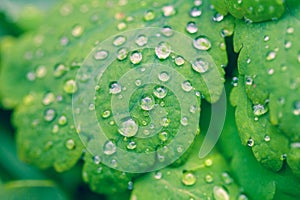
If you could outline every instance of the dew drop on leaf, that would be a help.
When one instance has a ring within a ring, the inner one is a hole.
[[[46,76],[47,72],[47,70],[45,66],[41,65],[42,66],[38,66],[37,70],[36,68],[36,73],[35,73],[37,78],[42,78]]]
[[[270,137],[269,135],[265,135],[264,137],[264,141],[269,142],[271,138]]]
[[[126,137],[132,137],[136,135],[138,130],[138,126],[136,122],[132,119],[130,118],[122,122],[120,126],[118,131],[119,131],[120,134]]]
[[[131,141],[127,144],[126,148],[127,146],[127,149],[132,150],[136,149],[137,145],[136,142],[132,141]]]
[[[215,186],[213,189],[213,195],[215,200],[229,200],[230,198],[228,193],[224,188],[219,186]]]
[[[106,110],[102,112],[102,117],[104,118],[108,118],[110,116],[111,112],[108,110]]]
[[[128,183],[128,190],[133,190],[133,183],[134,182],[130,181]]]
[[[78,25],[77,25],[73,27],[72,32],[71,32],[74,37],[79,37],[83,34],[84,30],[82,26]]]
[[[162,43],[159,43],[157,47],[155,47],[155,52],[156,56],[160,59],[164,59],[168,58],[171,52],[171,48],[169,44],[164,42],[160,42]]]
[[[158,180],[162,178],[162,172],[159,171],[154,174],[154,178]]]
[[[200,36],[196,37],[193,41],[193,45],[196,49],[201,50],[209,50],[211,47],[211,43],[208,39],[207,37],[203,36]]]
[[[56,113],[54,109],[47,109],[44,114],[44,120],[48,122],[49,122],[53,121],[56,116]]]
[[[188,22],[186,26],[186,31],[191,34],[193,34],[197,32],[198,30],[198,28],[195,22]]]
[[[213,162],[211,159],[207,159],[204,161],[204,165],[207,167],[208,167],[212,166]]]
[[[144,15],[144,20],[146,21],[150,21],[154,19],[155,17],[155,13],[151,10],[147,10]]]
[[[223,172],[221,175],[221,177],[224,183],[227,184],[227,185],[232,183],[233,181],[233,180],[230,175],[226,172]]]
[[[213,178],[212,176],[208,174],[208,175],[205,176],[205,182],[208,183],[212,183],[214,179]]]
[[[72,139],[70,139],[66,141],[65,145],[67,149],[71,150],[75,148],[75,141]]]
[[[171,27],[169,26],[164,26],[161,30],[161,32],[164,36],[169,37],[173,35],[173,31]]]
[[[224,16],[222,14],[218,13],[217,13],[213,16],[212,20],[213,18],[213,21],[217,22],[221,22],[224,18]]]
[[[117,59],[121,61],[127,58],[129,52],[127,48],[121,48],[120,50],[119,48],[117,55]]]
[[[66,125],[67,123],[67,119],[65,115],[62,115],[58,120],[58,124],[62,126]]]
[[[180,56],[177,56],[175,59],[175,64],[178,66],[182,66],[185,62],[184,58]]]
[[[122,89],[121,85],[117,82],[112,82],[109,87],[109,92],[112,94],[119,94],[122,90]]]
[[[251,137],[247,142],[247,144],[249,147],[253,147],[254,145],[254,141]]]
[[[159,80],[165,82],[169,80],[170,78],[169,74],[167,73],[169,72],[164,71],[162,72],[158,75]]]
[[[190,172],[185,172],[184,174],[183,172],[182,180],[181,180],[183,184],[187,186],[191,186],[195,184],[197,179],[196,178],[194,174]]]
[[[276,52],[275,51],[271,51],[267,54],[266,59],[268,61],[270,61],[275,59],[276,57]]]
[[[96,155],[97,156],[93,156],[93,161],[96,165],[100,164],[101,161],[100,156]]]
[[[146,110],[144,111],[149,111],[153,109],[155,104],[154,98],[151,96],[146,96],[142,98],[140,102],[141,109]]]
[[[260,116],[266,113],[267,111],[268,113],[268,108],[261,104],[256,104],[258,105],[254,105],[253,108],[253,114],[256,116]]]
[[[43,105],[49,105],[55,101],[55,95],[53,93],[49,92],[48,94],[47,92],[44,96],[42,101]]]
[[[167,141],[168,137],[168,133],[165,131],[161,132],[160,132],[158,136],[161,141],[163,142]]]
[[[192,67],[194,71],[201,73],[205,73],[208,69],[209,67],[209,63],[200,58],[196,59],[192,64]]]
[[[182,89],[187,92],[190,92],[193,88],[190,81],[187,80],[185,81],[181,84]]]
[[[77,85],[75,81],[76,80],[71,80],[73,79],[66,81],[64,85],[64,88],[63,88],[66,93],[70,94],[74,94],[77,90]]]
[[[190,11],[190,16],[193,17],[199,17],[202,13],[201,9],[198,7],[193,7]]]
[[[95,60],[103,60],[107,58],[108,54],[109,53],[105,50],[98,50],[100,51],[96,51],[94,55]]]
[[[166,5],[168,6],[165,6],[162,8],[163,14],[165,17],[168,17],[176,14],[175,8],[171,5]]]
[[[163,86],[157,86],[153,89],[153,93],[157,98],[161,99],[165,97],[166,97],[167,93],[167,89]]]
[[[116,36],[113,42],[114,47],[115,46],[119,46],[123,45],[126,41],[126,38],[125,37],[120,35],[121,36]]]
[[[139,64],[142,60],[142,53],[137,51],[133,51],[131,55],[130,56],[130,60],[132,64]]]
[[[105,144],[104,143],[103,150],[104,154],[109,155],[111,155],[115,153],[117,148],[116,147],[116,146],[113,142],[108,140]]]
[[[58,78],[64,75],[68,70],[68,69],[65,65],[61,64],[57,64],[54,68],[54,72],[53,73],[54,77]]]
[[[137,45],[141,47],[146,45],[148,42],[148,38],[144,35],[140,35],[136,38],[135,42]]]
[[[300,115],[300,101],[296,101],[295,103],[294,101],[293,110],[293,114],[297,116]]]

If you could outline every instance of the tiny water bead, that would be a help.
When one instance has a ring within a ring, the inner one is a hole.
[[[295,101],[293,107],[293,114],[297,116],[299,116],[300,114],[300,101]]]
[[[163,117],[160,122],[160,124],[164,127],[168,127],[170,123],[170,119],[166,117]]]
[[[49,122],[53,121],[56,116],[56,113],[54,109],[47,109],[44,114],[44,120],[48,122]]]
[[[142,53],[137,51],[133,51],[130,56],[130,60],[132,64],[139,64],[142,60]]]
[[[137,86],[141,86],[142,82],[140,79],[137,79],[135,82],[136,87]]]
[[[126,41],[126,38],[123,36],[116,36],[113,42],[114,47],[115,46],[119,46],[123,45]]]
[[[104,144],[103,149],[104,154],[109,155],[111,155],[115,153],[117,148],[116,145],[111,141],[109,140]]]
[[[122,122],[120,126],[118,131],[119,131],[120,134],[126,137],[132,137],[136,135],[138,131],[138,127],[137,123],[132,119],[130,118]]]
[[[97,156],[93,156],[93,162],[97,165],[99,165],[101,161],[101,160],[100,156],[96,155]]]
[[[42,101],[43,105],[49,105],[55,101],[55,95],[53,93],[49,92],[48,94],[47,92],[44,96]]]
[[[161,30],[161,32],[164,36],[169,37],[173,35],[173,29],[169,26],[164,26]]]
[[[200,36],[196,37],[193,41],[193,45],[196,49],[201,50],[205,50],[205,51],[210,49],[211,47],[211,43],[208,39],[207,37],[203,36]]]
[[[165,17],[168,17],[176,14],[176,12],[175,8],[171,5],[166,5],[168,6],[165,6],[162,8],[163,14]]]
[[[165,97],[166,97],[167,93],[167,89],[163,86],[157,86],[153,89],[153,93],[157,98],[161,99]]]
[[[154,174],[154,178],[158,180],[162,178],[162,172],[159,171]]]
[[[199,17],[202,13],[202,12],[199,7],[193,7],[190,11],[190,16],[193,17]]]
[[[235,88],[238,84],[238,77],[233,77],[231,83]]]
[[[250,86],[251,85],[253,84],[253,79],[251,77],[247,76],[245,80],[245,84]]]
[[[221,177],[224,183],[228,185],[232,183],[233,181],[232,177],[226,172],[223,172],[221,175]]]
[[[96,51],[94,55],[95,60],[103,60],[107,58],[108,54],[109,53],[105,50],[98,50],[100,51]]]
[[[162,72],[158,75],[159,80],[165,82],[169,80],[170,78],[169,74],[167,73],[169,72],[164,71]]]
[[[122,89],[121,85],[117,82],[112,82],[109,87],[109,92],[112,94],[119,94],[122,90]]]
[[[177,56],[175,59],[175,64],[178,66],[182,66],[185,62],[184,58],[180,56]]]
[[[209,63],[200,58],[196,59],[192,64],[192,67],[194,71],[201,73],[205,73],[208,69],[209,67]]]
[[[224,188],[219,186],[215,186],[213,189],[213,196],[215,200],[229,200],[230,198],[228,193]]]
[[[117,59],[121,61],[127,58],[129,52],[127,48],[121,48],[120,50],[119,48],[117,55]]]
[[[65,115],[62,115],[58,120],[58,124],[62,126],[66,125],[67,123],[67,119]]]
[[[30,81],[34,81],[36,78],[36,76],[34,72],[28,72],[26,75],[27,79]]]
[[[197,32],[198,30],[198,28],[195,22],[188,22],[186,26],[186,31],[191,34],[193,34]]]
[[[213,21],[217,22],[221,22],[224,18],[224,16],[222,14],[218,13],[217,13],[213,16],[212,20],[213,18]]]
[[[54,71],[53,74],[55,78],[58,78],[63,76],[68,70],[68,68],[63,64],[58,64],[54,67]]]
[[[163,142],[167,141],[168,137],[168,133],[165,131],[161,132],[160,132],[158,136],[161,141]]]
[[[148,111],[152,110],[154,108],[155,102],[154,98],[151,96],[145,96],[147,97],[143,97],[140,102],[140,105],[143,110]]]
[[[154,19],[155,18],[155,14],[154,11],[150,10],[147,10],[144,15],[144,20],[146,21],[150,21]]]
[[[75,81],[76,80],[71,80],[73,79],[66,81],[64,85],[64,88],[63,88],[66,93],[70,94],[74,94],[77,90],[77,85]]]
[[[247,142],[247,144],[249,147],[253,147],[254,145],[254,141],[251,137]]]
[[[271,52],[267,53],[266,59],[267,61],[271,61],[275,59],[276,57],[276,52],[274,51],[269,51]]]
[[[47,72],[47,70],[45,66],[41,65],[42,66],[38,66],[35,73],[37,78],[42,78],[46,76]]]
[[[186,126],[188,125],[188,118],[186,117],[182,117],[181,120],[181,125]]]
[[[72,139],[70,139],[66,141],[65,145],[67,149],[71,150],[75,148],[75,141]]]
[[[136,38],[135,42],[137,45],[141,47],[146,45],[148,42],[148,38],[144,35],[140,35]]]
[[[124,22],[122,22],[118,24],[117,27],[118,30],[125,30],[127,28],[127,24]]]
[[[73,27],[75,28],[72,29],[72,35],[75,37],[79,37],[83,34],[84,30],[84,29],[81,25],[77,25]]]
[[[213,181],[214,180],[212,175],[209,174],[205,176],[205,182],[208,183],[212,183]]]
[[[256,116],[260,116],[268,112],[268,107],[265,107],[265,106],[261,104],[256,104],[258,105],[254,105],[253,108],[253,114]]]
[[[111,114],[112,113],[108,110],[106,110],[102,112],[102,117],[104,118],[108,118]]]
[[[237,199],[238,200],[248,200],[248,197],[244,194],[240,194]]]
[[[213,165],[213,161],[211,159],[207,159],[204,161],[204,165],[207,167],[209,167]]]
[[[132,150],[136,149],[137,145],[136,142],[132,141],[131,141],[127,144],[126,148],[127,146],[127,149]]]
[[[187,80],[185,81],[181,84],[182,89],[187,92],[190,92],[193,88],[190,81]]]
[[[159,43],[157,47],[155,47],[155,52],[156,56],[160,59],[164,59],[168,58],[171,52],[171,47],[168,43],[164,42],[160,42],[162,43]]]
[[[269,135],[265,135],[264,138],[265,141],[268,142],[269,142],[271,138],[270,137]]]
[[[130,181],[128,183],[128,190],[133,190],[133,183],[134,182]]]
[[[197,179],[196,178],[194,174],[190,172],[185,172],[184,174],[183,172],[182,180],[181,180],[183,184],[187,186],[191,186],[195,184]]]

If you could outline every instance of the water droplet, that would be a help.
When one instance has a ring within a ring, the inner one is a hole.
[[[185,172],[182,177],[182,183],[187,186],[190,186],[195,184],[196,182],[196,178],[194,174],[190,172]]]
[[[181,84],[182,89],[187,92],[190,92],[193,88],[190,82],[190,81],[187,80],[185,81]]]
[[[200,36],[196,37],[193,41],[193,45],[196,49],[201,50],[209,50],[211,48],[211,44],[209,40],[204,36]]]
[[[127,58],[128,54],[129,53],[127,48],[121,48],[120,50],[119,48],[117,55],[117,59],[121,61]]]
[[[123,36],[117,36],[114,38],[113,45],[115,46],[119,46],[123,45],[126,41],[126,38]]]
[[[227,184],[227,185],[232,183],[233,181],[233,180],[230,175],[226,172],[223,172],[221,175],[221,177],[224,183]]]
[[[300,101],[295,101],[293,107],[293,114],[297,116],[300,115]]]
[[[161,31],[163,35],[166,35],[164,36],[169,37],[173,35],[173,31],[171,27],[169,26],[164,26]]]
[[[140,79],[137,79],[135,82],[136,87],[137,86],[141,86],[142,82]]]
[[[46,93],[44,96],[42,101],[43,105],[49,105],[55,101],[55,95],[52,93]]]
[[[70,94],[74,94],[77,90],[77,85],[75,81],[71,79],[71,80],[66,81],[64,85],[64,88],[63,88],[66,93]]]
[[[184,58],[180,56],[177,56],[175,59],[175,64],[178,66],[182,66],[185,62]]]
[[[190,11],[190,16],[193,17],[199,17],[202,13],[202,12],[199,7],[193,7]]]
[[[270,38],[267,34],[265,37],[264,35],[264,40],[265,42],[270,40]]]
[[[240,194],[237,199],[238,200],[248,200],[248,197],[244,194]]]
[[[166,118],[168,117],[163,117],[161,121],[160,120],[160,124],[164,127],[165,127],[169,126],[170,122],[170,119]]]
[[[157,171],[154,175],[154,178],[158,180],[162,178],[162,173],[158,171],[158,173]]]
[[[90,103],[88,108],[90,111],[94,111],[95,109],[95,104],[91,103],[91,105]]]
[[[213,21],[217,22],[221,22],[224,18],[224,16],[222,14],[218,13],[217,13],[213,16],[212,20],[213,18]]]
[[[196,111],[196,106],[195,105],[191,105],[190,108],[190,110],[188,110],[192,113],[195,113]]]
[[[192,63],[192,67],[194,71],[195,70],[197,72],[201,73],[205,73],[207,71],[209,67],[209,63],[200,58],[196,59],[196,61]]]
[[[155,52],[156,56],[160,59],[164,59],[168,58],[171,52],[171,47],[168,43],[162,42],[161,43],[160,42],[156,48],[155,46]]]
[[[127,149],[132,150],[134,150],[137,146],[137,145],[134,141],[130,141],[127,145]]]
[[[61,64],[57,64],[54,69],[53,76],[54,74],[54,77],[58,78],[64,75],[68,70],[68,69],[65,65]]]
[[[231,83],[235,88],[238,84],[238,78],[237,77],[233,77]]]
[[[229,200],[230,198],[228,193],[224,188],[219,186],[215,186],[213,189],[213,195],[215,200]]]
[[[182,117],[181,120],[181,125],[186,126],[188,125],[188,118],[186,117]]]
[[[140,105],[143,110],[149,111],[153,109],[155,104],[155,101],[153,97],[151,96],[145,96],[147,97],[143,97],[140,102]]]
[[[211,159],[207,159],[204,161],[204,165],[207,167],[208,167],[212,166],[213,162]]]
[[[78,25],[77,25],[73,27],[72,31],[72,35],[75,37],[79,37],[83,34],[84,30],[82,26]]]
[[[117,27],[118,30],[125,30],[127,28],[127,24],[124,22],[122,22],[118,24]]]
[[[128,190],[133,190],[133,183],[134,182],[130,181],[128,183]]]
[[[164,131],[162,132],[160,132],[158,136],[161,141],[163,142],[167,141],[168,137],[168,133]]]
[[[251,137],[247,142],[247,144],[249,147],[253,147],[254,145],[254,141]]]
[[[67,124],[67,120],[66,116],[62,115],[58,120],[58,124],[62,126],[63,126]]]
[[[266,57],[266,60],[269,61],[274,60],[276,57],[276,52],[274,51],[272,51],[268,53]]]
[[[102,117],[104,118],[108,118],[110,116],[111,112],[109,110],[105,110],[104,112],[103,110]]]
[[[142,58],[142,53],[137,51],[133,51],[131,55],[130,56],[130,60],[132,64],[139,64],[141,62]]]
[[[287,156],[288,155],[284,153],[284,155],[283,153],[280,157],[280,160],[283,160],[281,161],[286,160]]]
[[[72,139],[70,139],[66,141],[65,145],[67,149],[71,150],[75,148],[75,141]]]
[[[94,55],[95,60],[102,60],[106,59],[108,55],[108,51],[104,50],[98,50],[100,51],[96,51]]]
[[[121,92],[122,90],[122,89],[121,85],[117,82],[113,81],[115,82],[111,82],[109,88],[109,92],[112,94],[117,94]]]
[[[171,5],[167,5],[169,6],[165,6],[162,8],[163,14],[165,17],[168,17],[176,14],[176,12],[173,6]]]
[[[156,86],[153,91],[153,93],[157,98],[161,99],[165,97],[166,97],[167,93],[167,89],[163,86]]]
[[[183,151],[184,150],[182,145],[179,145],[176,150],[177,150],[178,153],[182,153]]]
[[[101,161],[101,160],[100,156],[96,155],[97,156],[93,156],[93,162],[97,165],[99,165]]]
[[[194,3],[195,6],[199,6],[202,5],[202,0],[195,0]]]
[[[113,142],[108,140],[105,144],[104,143],[103,150],[104,154],[109,155],[111,155],[115,153],[117,148],[116,147],[116,146]]]
[[[205,176],[205,182],[208,183],[212,183],[214,179],[213,178],[212,176],[208,174],[208,175]]]
[[[261,104],[256,104],[258,105],[254,105],[253,108],[253,114],[256,116],[260,116],[266,113],[267,111],[268,113],[268,107],[265,107],[265,106]]]
[[[251,77],[247,76],[245,81],[246,85],[252,85],[253,83],[253,79]]]
[[[68,38],[64,36],[64,38],[63,36],[60,40],[60,44],[63,46],[65,46],[69,43],[69,39]]]
[[[167,73],[169,72],[164,71],[162,72],[158,75],[159,80],[165,82],[169,80],[170,78],[169,74]]]
[[[55,133],[53,134],[58,133],[59,129],[59,126],[58,125],[54,125],[52,129],[52,133]]]
[[[35,73],[37,78],[42,78],[46,76],[47,72],[47,70],[45,66],[42,65],[40,66],[36,69],[36,73]]]
[[[151,10],[149,10],[145,12],[144,16],[144,20],[146,21],[150,21],[154,19],[155,17],[155,13]]]
[[[265,135],[264,138],[265,141],[268,142],[270,141],[270,136],[269,135]]]
[[[28,72],[26,75],[27,79],[30,81],[34,81],[36,78],[36,76],[34,72]]]
[[[287,33],[292,34],[294,32],[294,28],[292,27],[288,27],[287,29]]]
[[[285,41],[285,44],[284,45],[286,49],[288,49],[292,46],[292,42],[290,41]]]
[[[122,123],[118,131],[119,131],[120,134],[126,137],[131,137],[135,136],[138,130],[138,126],[134,120],[130,118],[128,119],[123,122]]]
[[[142,46],[146,45],[148,42],[148,38],[144,35],[140,35],[136,38],[135,42],[137,45],[141,47]]]
[[[188,22],[186,26],[186,31],[191,34],[193,34],[197,32],[198,30],[198,28],[195,22]]]
[[[44,120],[48,122],[49,122],[53,121],[56,116],[56,113],[54,109],[47,109],[44,113]]]

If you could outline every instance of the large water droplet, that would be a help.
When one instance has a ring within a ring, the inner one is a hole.
[[[198,28],[195,22],[188,22],[186,26],[186,31],[191,34],[193,34],[197,32],[198,30]]]
[[[196,37],[193,41],[193,45],[196,49],[203,50],[209,50],[211,47],[211,43],[208,39],[207,37],[203,36],[200,36]]]
[[[49,122],[53,121],[56,116],[56,113],[54,109],[47,109],[44,114],[44,120],[48,122]]]
[[[75,81],[76,80],[71,80],[73,79],[66,81],[64,85],[64,91],[69,94],[74,94],[77,90],[77,85]]]
[[[147,97],[143,97],[140,102],[140,105],[142,109],[148,111],[153,109],[155,104],[155,101],[153,97],[151,96],[145,96]]]
[[[160,59],[164,59],[168,58],[171,52],[171,47],[168,43],[164,42],[160,42],[162,43],[159,43],[157,47],[155,48],[155,52],[156,56]]]
[[[190,172],[185,172],[182,177],[182,183],[187,186],[190,186],[195,184],[197,179],[196,178],[194,174]]]
[[[117,148],[116,149],[116,145],[111,141],[109,140],[104,144],[103,149],[104,154],[109,155],[111,155],[115,153]]]
[[[130,60],[132,64],[139,64],[141,62],[142,58],[142,53],[137,51],[133,51],[131,55],[130,56]]]
[[[228,193],[224,188],[219,186],[215,186],[213,189],[213,195],[215,200],[229,200],[230,198]]]
[[[199,58],[195,60],[196,61],[192,63],[192,68],[197,72],[201,73],[205,73],[207,71],[209,67],[209,63],[200,58]]]
[[[106,59],[108,55],[108,51],[104,50],[98,50],[100,51],[96,51],[94,55],[95,60],[102,60]]]
[[[118,131],[119,131],[120,134],[126,137],[131,137],[135,136],[138,130],[138,125],[136,123],[133,119],[130,118],[122,122],[120,127]]]
[[[265,106],[261,104],[256,104],[258,105],[254,105],[253,108],[253,114],[256,116],[260,116],[266,113],[267,111],[268,113],[268,107],[265,107]]]
[[[170,78],[169,74],[167,73],[169,72],[164,71],[162,72],[158,75],[159,80],[160,80],[164,82],[168,81]]]
[[[167,94],[167,89],[163,86],[156,86],[153,91],[153,93],[156,97],[161,99],[165,97]]]
[[[109,93],[110,92],[112,94],[117,94],[121,92],[122,91],[122,87],[121,86],[118,82],[112,82],[110,85]]]

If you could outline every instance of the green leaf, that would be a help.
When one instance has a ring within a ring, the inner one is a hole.
[[[231,174],[230,170],[221,154],[215,150],[206,157],[202,159],[198,159],[199,146],[201,145],[200,141],[204,138],[198,137],[194,146],[191,154],[186,163],[180,167],[172,168],[168,167],[155,172],[152,172],[144,176],[137,179],[134,183],[134,188],[132,194],[131,199],[205,199],[209,198],[216,199],[235,199],[239,197],[244,197],[241,190],[234,181],[230,174]]]
[[[287,156],[287,160],[289,160],[289,151],[293,152],[290,158],[294,161],[288,162],[292,168],[297,169],[297,163],[294,148],[296,148],[300,138],[299,130],[300,128],[300,117],[299,96],[300,92],[299,81],[299,40],[295,37],[299,32],[299,20],[292,15],[286,14],[282,19],[276,22],[269,22],[257,24],[246,24],[238,20],[236,23],[236,31],[234,39],[236,51],[240,51],[239,55],[238,64],[240,76],[239,81],[240,92],[235,93],[237,99],[245,91],[247,95],[234,101],[237,102],[237,114],[236,118],[243,142],[244,143],[253,136],[254,141],[254,146],[253,151],[260,162],[266,162],[264,165],[275,170],[280,170],[280,158],[279,154],[283,153],[283,157]],[[271,151],[266,152],[265,148],[267,143],[271,145]],[[265,142],[264,137],[270,136],[270,142]],[[249,120],[244,120],[246,115]],[[271,144],[273,139],[275,144]],[[296,169],[294,173],[298,173]]]
[[[24,103],[20,105],[14,114],[14,123],[17,128],[17,145],[19,157],[24,161],[35,165],[42,168],[54,167],[57,171],[61,172],[69,169],[76,164],[82,153],[83,146],[75,130],[74,122],[73,121],[71,108],[66,105],[70,105],[70,96],[66,95],[49,92],[44,95],[33,93],[24,98]]]
[[[255,22],[259,22],[276,19],[280,18],[283,14],[285,10],[284,0],[262,0],[258,1],[254,0],[222,0],[221,3],[218,1],[213,1],[213,4],[216,9],[222,14],[226,14],[228,12],[235,17],[239,19],[244,18],[251,21]]]

